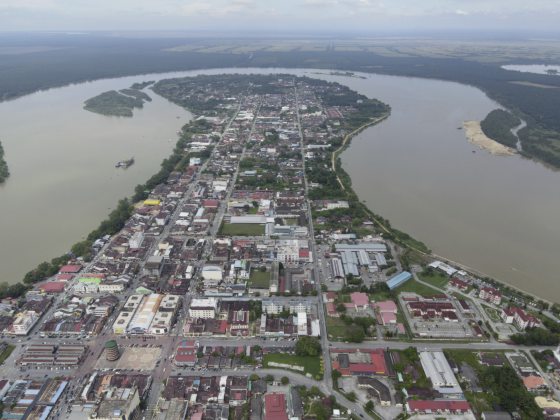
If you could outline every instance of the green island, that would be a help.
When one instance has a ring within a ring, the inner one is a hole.
[[[0,184],[6,181],[6,180],[9,176],[10,175],[7,163],[5,159],[5,153],[2,145],[0,141]]]
[[[521,124],[521,120],[516,116],[509,112],[501,109],[497,109],[490,112],[481,123],[481,128],[485,135],[494,140],[507,146],[515,149],[517,144],[517,137],[510,131]]]
[[[152,101],[151,97],[140,89],[146,87],[145,83],[133,85],[129,88],[117,91],[113,90],[102,93],[85,101],[84,108],[89,111],[103,115],[125,117],[133,117],[133,109],[139,109],[143,108],[144,103]]]

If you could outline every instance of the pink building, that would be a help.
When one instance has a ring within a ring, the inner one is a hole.
[[[388,301],[375,302],[371,305],[376,312],[378,316],[378,321],[380,321],[382,325],[395,324],[397,321],[397,306],[395,302],[391,300],[386,300]]]

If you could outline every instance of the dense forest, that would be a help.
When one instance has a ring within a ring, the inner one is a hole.
[[[521,120],[517,117],[509,112],[499,109],[491,111],[481,123],[481,128],[485,135],[492,139],[512,148],[516,149],[517,137],[510,131],[521,124]]]
[[[58,34],[5,34],[0,37],[0,46],[21,47],[42,45],[51,50],[33,53],[4,55],[0,61],[0,100],[14,98],[41,89],[95,79],[149,73],[207,68],[240,67],[272,67],[319,68],[348,71],[359,71],[447,80],[476,86],[526,121],[528,126],[519,132],[525,155],[539,159],[560,168],[560,94],[560,76],[513,72],[502,69],[498,63],[485,63],[467,59],[449,58],[383,56],[359,51],[302,51],[296,50],[288,52],[257,51],[249,54],[186,51],[176,52],[167,49],[180,45],[195,43],[204,45],[205,39],[165,38],[136,38],[114,37],[101,35],[73,36]],[[229,43],[244,43],[243,39],[228,39]],[[527,62],[520,58],[518,62]]]
[[[2,145],[0,141],[0,184],[1,184],[10,176],[7,163],[4,157],[4,150]]]

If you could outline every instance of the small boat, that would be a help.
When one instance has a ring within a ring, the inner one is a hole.
[[[117,168],[121,168],[126,169],[135,163],[134,157],[130,158],[130,159],[117,162],[118,163],[114,166]]]

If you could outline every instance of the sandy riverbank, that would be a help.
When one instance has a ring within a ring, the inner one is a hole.
[[[462,126],[465,130],[465,134],[469,142],[494,155],[506,156],[510,156],[516,153],[515,149],[506,146],[486,136],[482,130],[479,121],[465,121]]]

